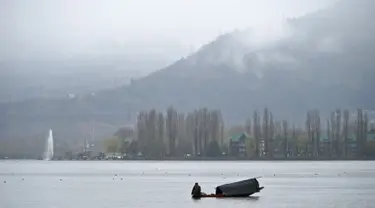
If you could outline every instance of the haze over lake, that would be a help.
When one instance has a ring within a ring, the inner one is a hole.
[[[217,162],[135,161],[124,162],[110,161],[10,161],[0,161],[0,207],[9,208],[53,208],[112,207],[152,207],[156,208],[211,207],[268,207],[286,207],[291,208],[314,207],[371,207],[375,202],[374,196],[375,192],[375,161],[322,162]],[[214,192],[215,187],[224,183],[259,176],[263,176],[259,181],[261,186],[265,186],[265,189],[249,198],[243,199],[218,199],[210,198],[198,200],[191,200],[190,191],[195,182],[201,183],[202,191],[209,193]]]

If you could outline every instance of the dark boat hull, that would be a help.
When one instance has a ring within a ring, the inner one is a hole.
[[[259,183],[256,178],[251,178],[253,179],[249,179],[226,184],[216,187],[216,193],[214,194],[222,194],[226,196],[239,197],[245,196],[249,196],[262,190],[264,188],[259,186]]]
[[[255,192],[253,193],[241,195],[232,195],[216,194],[204,194],[198,197],[193,197],[194,199],[207,198],[241,198],[250,197],[252,194],[257,193]],[[265,187],[259,187],[259,190],[257,192],[258,192],[264,188]]]

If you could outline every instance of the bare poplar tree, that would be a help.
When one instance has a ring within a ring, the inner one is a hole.
[[[251,135],[251,120],[252,119],[248,118],[245,123],[245,130],[247,134]]]
[[[193,114],[194,120],[193,118],[194,123],[193,127],[194,131],[194,151],[195,155],[197,155],[201,153],[200,136],[200,125],[199,121],[200,113],[199,111],[195,110]]]
[[[331,156],[332,150],[331,146],[332,144],[331,130],[330,129],[331,127],[330,120],[328,117],[327,122],[327,131],[328,145],[329,143],[328,150],[328,156]]]
[[[194,151],[194,147],[195,149],[194,144],[194,114],[192,113],[188,113],[186,117],[186,137],[190,144],[193,151],[193,152],[191,152],[192,154]]]
[[[224,141],[224,130],[225,126],[224,121],[222,115],[223,114],[219,111],[218,113],[219,113],[218,117],[219,115],[220,129],[220,147],[223,151]]]
[[[339,156],[340,157],[342,153],[342,148],[341,131],[341,109],[337,109],[336,112],[336,130],[335,128],[336,132],[335,134],[336,138],[336,146],[337,156]]]
[[[306,130],[308,138],[309,143],[312,143],[313,145],[312,130],[312,119],[311,112],[307,112],[306,121]],[[308,148],[307,147],[305,151],[306,153],[308,152]]]
[[[207,151],[207,149],[209,141],[209,113],[207,108],[203,108],[202,111],[202,119],[203,133],[203,137],[204,155],[206,155]]]
[[[255,153],[256,157],[259,157],[260,155],[260,121],[259,116],[257,111],[254,111],[253,118],[253,129],[255,140]]]
[[[367,135],[368,117],[367,112],[363,113],[365,112],[361,109],[358,109],[357,112],[357,151],[358,157],[364,157],[365,155],[365,151],[366,151],[365,147],[367,140]]]
[[[297,146],[298,140],[297,142],[296,128],[294,124],[293,125],[292,135],[294,146],[293,155],[294,157],[298,156],[298,151],[299,153],[298,148],[298,144]]]
[[[344,119],[343,128],[344,144],[344,155],[347,156],[348,154],[348,146],[349,140],[348,142],[349,126],[349,112],[348,110],[344,110]]]
[[[172,156],[176,155],[175,154],[176,143],[177,131],[177,113],[176,111],[173,107],[169,107],[167,111],[167,122],[166,120],[167,126],[168,138],[169,146],[168,144],[169,150],[169,154]]]
[[[268,145],[269,149],[268,153],[269,151],[269,157],[272,158],[273,158],[274,148],[274,141],[275,127],[274,123],[273,116],[272,112],[269,112],[269,130],[268,137],[269,143]]]
[[[336,136],[336,127],[335,112],[331,112],[331,149],[330,147],[331,151],[331,155],[334,156],[332,155],[337,155],[336,144],[337,143]]]
[[[210,133],[211,137],[210,141],[215,141],[219,143],[219,136],[220,124],[219,111],[217,110],[215,110],[210,112],[210,124],[211,122],[210,129]]]
[[[283,129],[284,143],[283,141],[284,147],[284,157],[287,158],[288,156],[288,148],[289,150],[288,143],[288,124],[286,120],[283,120]]]
[[[321,129],[320,118],[320,114],[318,110],[315,110],[311,112],[312,120],[312,133],[313,149],[313,153],[314,157],[319,157],[320,155],[320,145]]]
[[[366,110],[364,115],[363,130],[363,137],[362,141],[363,151],[362,155],[364,155],[365,157],[366,153],[366,147],[367,141],[368,127],[368,123],[369,121],[367,112]]]
[[[269,151],[269,116],[268,109],[266,108],[264,109],[263,122],[263,135],[264,143],[265,153],[268,158],[270,154]]]
[[[142,111],[138,113],[137,118],[137,126],[138,144],[138,149],[142,151],[144,151],[146,147],[147,143],[147,139],[146,124],[147,112],[144,112]]]

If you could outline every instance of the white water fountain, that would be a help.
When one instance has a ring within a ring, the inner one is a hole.
[[[49,134],[46,141],[46,145],[45,147],[43,159],[46,160],[50,160],[52,159],[54,155],[54,151],[53,138],[52,129],[50,129],[49,132]]]

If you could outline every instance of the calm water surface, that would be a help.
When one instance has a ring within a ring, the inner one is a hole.
[[[310,208],[324,207],[333,208],[346,208],[375,207],[375,162],[370,161],[330,162],[156,162],[144,161],[140,162],[84,161],[0,161],[0,208],[7,208],[106,208],[140,207],[169,208],[213,207],[264,208]],[[196,200],[190,199],[190,191],[195,182],[199,182],[204,192],[212,193],[217,185],[258,176],[263,176],[259,181],[265,189],[249,198],[241,199],[217,199],[211,198]]]

